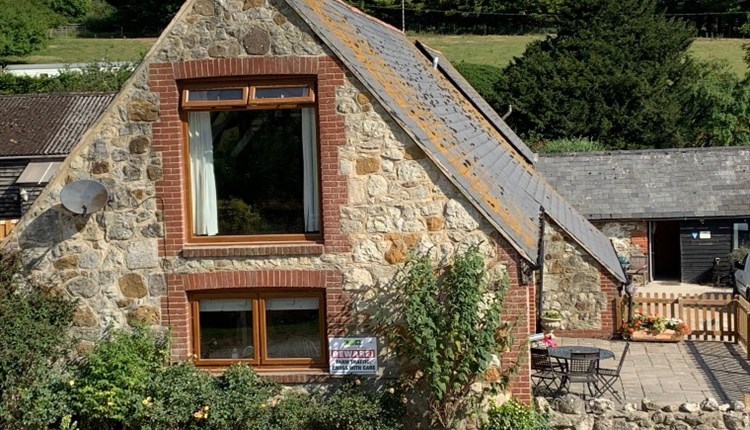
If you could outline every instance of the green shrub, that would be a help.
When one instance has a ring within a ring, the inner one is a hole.
[[[248,428],[266,428],[270,427],[271,417],[270,407],[273,403],[272,399],[281,392],[280,386],[259,376],[248,366],[244,364],[238,364],[230,367],[218,380],[219,397],[216,403],[212,406],[208,423],[210,428],[221,429]]]
[[[315,430],[393,430],[401,428],[400,421],[404,414],[404,405],[400,402],[401,396],[394,390],[381,390],[376,394],[366,392],[358,387],[357,380],[351,380],[344,383],[329,397],[322,402],[310,429]]]
[[[172,366],[168,367],[154,376],[153,381],[146,390],[147,396],[135,405],[138,411],[136,415],[140,423],[139,428],[146,430],[185,429],[197,428],[211,416],[211,407],[219,398],[216,378],[206,372],[196,368],[192,362],[183,362]]]
[[[145,328],[137,328],[130,332],[118,331],[109,333],[106,339],[97,344],[95,348],[86,358],[77,370],[76,387],[74,391],[74,401],[82,423],[92,427],[97,426],[106,428],[117,423],[124,427],[131,427],[139,422],[139,406],[147,398],[155,376],[163,371],[170,351],[168,337]]]
[[[494,86],[503,73],[501,68],[489,65],[461,62],[454,65],[457,70],[470,84],[489,104],[498,108],[502,108],[501,103],[495,91]],[[502,115],[505,112],[497,112]]]
[[[484,395],[504,389],[511,375],[517,371],[519,362],[505,368],[492,367],[498,374],[494,381],[487,381],[483,376],[491,368],[493,357],[499,356],[503,350],[513,345],[512,324],[502,320],[501,316],[507,279],[492,278],[486,269],[484,257],[475,245],[455,257],[450,265],[436,268],[428,255],[422,255],[411,258],[394,281],[391,303],[385,306],[381,329],[402,365],[402,373],[406,379],[405,386],[413,388],[416,396],[426,400],[432,427],[438,429],[450,429],[467,416],[472,414]],[[481,393],[476,390],[476,381],[482,384]]]
[[[117,92],[134,71],[134,65],[128,64],[118,68],[113,64],[106,64],[102,67],[94,63],[81,71],[63,70],[58,76],[42,77],[16,76],[11,74],[0,74],[0,95],[6,95],[36,93],[77,92]]]
[[[70,345],[67,331],[71,324],[74,304],[62,298],[51,296],[37,286],[22,288],[17,281],[20,273],[20,262],[17,254],[2,252],[0,256],[0,340],[0,417],[0,428],[29,429],[41,429],[60,420],[69,408],[65,387],[68,380],[61,365]]]
[[[488,421],[482,426],[482,430],[544,430],[549,428],[548,420],[545,416],[540,414],[531,407],[523,405],[512,399],[490,410]]]
[[[547,141],[536,145],[540,152],[549,153],[578,152],[602,151],[607,149],[605,146],[588,138],[561,138]]]

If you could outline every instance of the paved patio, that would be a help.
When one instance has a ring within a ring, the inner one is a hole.
[[[736,400],[743,401],[745,393],[750,393],[750,364],[742,347],[731,343],[703,341],[684,341],[679,343],[663,343],[631,342],[631,347],[621,373],[625,397],[625,402],[637,402],[645,398],[668,404],[678,404],[686,402],[699,402],[708,397],[716,398],[721,404]],[[616,368],[625,345],[624,341],[612,341],[592,339],[574,339],[556,338],[557,343],[563,346],[577,345],[592,346],[608,349],[615,353],[615,360],[604,360],[600,363],[601,367]],[[617,383],[615,388],[620,392],[623,388]],[[573,390],[580,391],[581,386],[574,386]]]

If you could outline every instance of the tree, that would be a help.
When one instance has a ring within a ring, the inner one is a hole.
[[[60,24],[71,18],[79,18],[85,15],[90,5],[90,0],[29,0],[25,1],[5,0],[0,0],[0,57],[15,55],[20,56],[27,55],[45,46],[47,38],[47,32],[50,27]]]
[[[171,20],[184,2],[184,0],[144,0],[135,2],[130,0],[107,0],[117,11],[114,17],[114,21],[119,25],[123,26],[126,33],[139,35],[150,34],[157,34],[161,32]]]
[[[382,330],[400,361],[407,387],[416,390],[416,396],[428,403],[432,419],[431,428],[445,429],[454,428],[456,422],[471,412],[484,393],[500,388],[508,382],[508,377],[518,368],[499,369],[493,366],[493,359],[513,343],[509,323],[503,322],[501,315],[504,294],[507,284],[506,279],[491,279],[485,268],[485,259],[475,246],[456,257],[450,266],[435,268],[427,255],[416,256],[410,259],[389,290],[393,296],[384,309],[384,322]],[[484,381],[484,375],[492,368],[496,368],[499,379],[494,386],[492,381],[485,381],[485,392],[477,394],[475,383]]]
[[[495,87],[501,106],[512,105],[515,113],[508,118],[511,126],[526,137],[544,139],[570,137],[586,137],[616,148],[684,146],[686,142],[682,121],[681,97],[696,75],[693,61],[687,51],[693,39],[693,31],[685,23],[667,19],[656,10],[656,0],[570,0],[562,7],[558,34],[530,44],[524,54],[507,67]]]
[[[46,40],[50,17],[47,11],[30,2],[9,0],[0,0],[0,56],[21,55],[26,55],[44,46]]]

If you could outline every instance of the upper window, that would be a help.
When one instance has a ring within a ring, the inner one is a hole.
[[[231,83],[223,85],[193,85],[183,88],[182,105],[187,112],[191,231],[193,238],[199,241],[214,237],[236,240],[303,240],[320,238],[320,215],[315,97],[312,83],[283,82],[246,85]]]
[[[224,365],[234,361],[244,361],[254,365],[280,365],[321,366],[325,364],[325,321],[323,291],[310,290],[290,292],[244,292],[195,294],[191,296],[193,324],[194,347],[198,364]]]

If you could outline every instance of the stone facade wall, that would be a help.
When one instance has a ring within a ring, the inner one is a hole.
[[[543,303],[542,310],[554,309],[560,311],[562,318],[562,330],[602,330],[602,314],[607,308],[608,297],[602,288],[600,265],[592,257],[550,220],[545,226],[544,246],[543,293]]]
[[[715,399],[707,399],[699,404],[687,403],[680,405],[663,405],[645,398],[638,404],[628,403],[618,409],[610,399],[595,399],[587,402],[574,395],[567,395],[549,402],[543,398],[536,398],[538,409],[549,416],[551,427],[556,429],[595,430],[635,429],[640,428],[678,430],[701,429],[738,430],[750,428],[750,416],[742,402],[720,405]]]
[[[527,287],[519,285],[517,272],[519,255],[505,242],[370,95],[343,67],[283,2],[258,0],[198,0],[168,29],[111,107],[70,155],[56,177],[12,234],[32,277],[58,294],[79,300],[74,332],[84,349],[108,327],[124,327],[135,322],[173,326],[175,359],[191,355],[190,311],[186,292],[214,288],[253,288],[259,286],[293,288],[297,282],[326,290],[329,334],[369,334],[369,316],[409,251],[428,252],[438,260],[476,244],[486,253],[491,270],[498,276],[508,276],[513,284],[508,296],[515,313],[534,312]],[[323,244],[202,246],[188,243],[185,216],[184,128],[180,118],[178,84],[181,79],[297,73],[318,76],[318,108],[321,154]],[[104,211],[84,216],[73,215],[60,206],[60,191],[67,182],[83,178],[99,180],[112,196]],[[518,393],[528,399],[528,369],[523,370]],[[521,325],[519,346],[529,328]]]
[[[635,265],[632,267],[639,270],[634,275],[634,281],[639,284],[644,284],[648,279],[649,270],[648,267],[648,222],[643,220],[629,220],[623,221],[593,222],[593,224],[603,232],[606,236],[610,238],[614,246],[618,256],[624,256]],[[634,266],[640,266],[646,264],[643,268]]]

